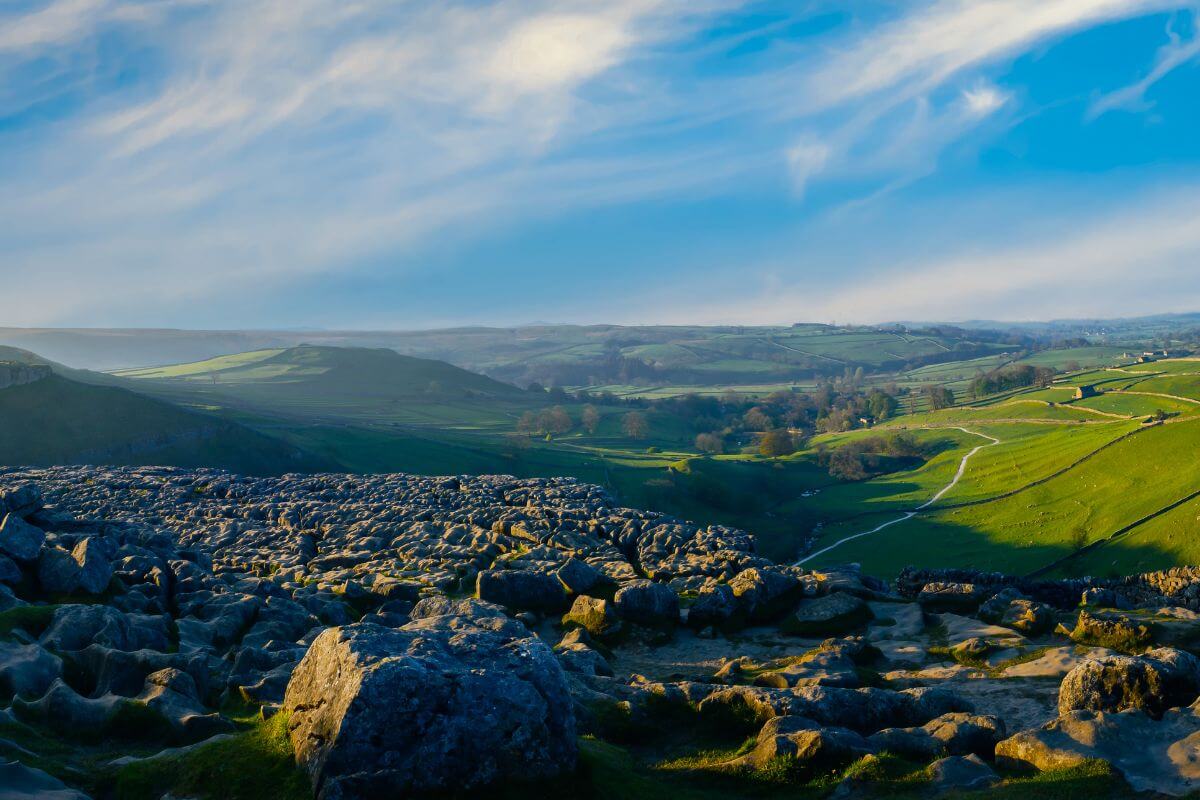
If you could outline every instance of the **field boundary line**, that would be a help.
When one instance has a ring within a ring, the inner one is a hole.
[[[940,506],[938,511],[958,509],[977,506],[1009,498],[1046,483],[1059,477],[1092,459],[1104,451],[1154,426],[1136,428],[1108,442],[1058,470],[1022,486],[1004,493],[988,498]]]
[[[845,537],[815,552],[809,554],[795,562],[797,566],[801,565],[848,542],[877,533],[887,528],[913,518],[922,511],[934,505],[960,482],[965,473],[968,463],[973,456],[984,449],[1002,444],[1001,440],[988,434],[970,430],[963,426],[956,429],[968,434],[988,439],[988,443],[977,446],[965,454],[960,461],[956,472],[951,481],[926,502],[913,510],[903,512],[901,516],[883,523],[870,530]]]
[[[1149,522],[1184,505],[1189,502],[1200,497],[1200,490],[1196,490],[1184,497],[1139,519],[1120,528],[1107,536],[1090,543],[1030,573],[1026,577],[1035,578],[1083,554],[1099,548],[1127,534]]]

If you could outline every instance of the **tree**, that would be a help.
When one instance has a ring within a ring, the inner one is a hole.
[[[755,406],[745,413],[743,420],[747,429],[755,431],[762,431],[767,430],[773,427],[773,422],[770,417],[761,406]]]
[[[539,426],[537,416],[531,411],[525,411],[519,419],[517,425],[517,431],[521,433],[530,434],[538,430]]]
[[[598,428],[601,417],[595,406],[589,404],[584,407],[581,414],[581,423],[586,431],[590,434],[594,434]]]
[[[954,405],[955,398],[952,390],[947,387],[930,385],[925,387],[924,392],[929,402],[930,408],[935,411],[948,408]]]
[[[710,454],[719,454],[723,452],[724,444],[723,439],[715,433],[699,433],[695,440],[695,445],[696,449],[702,452]]]
[[[622,420],[622,431],[627,437],[640,440],[645,438],[649,432],[649,424],[646,415],[640,412],[635,411],[625,414]]]
[[[538,418],[539,429],[549,434],[561,434],[570,431],[573,426],[573,422],[568,412],[561,406],[555,406],[541,412]]]
[[[871,416],[877,421],[883,421],[893,416],[898,408],[898,401],[891,395],[879,390],[873,390],[868,397],[868,406]]]
[[[795,444],[791,435],[786,429],[777,428],[766,432],[759,441],[759,453],[765,457],[776,457],[790,454],[795,451]]]
[[[857,481],[865,479],[868,475],[863,465],[860,455],[849,448],[844,447],[836,450],[829,456],[829,474],[835,478],[847,481]]]

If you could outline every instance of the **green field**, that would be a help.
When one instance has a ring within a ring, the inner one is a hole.
[[[1030,357],[1040,364],[1078,363],[1086,369],[1049,388],[1029,388],[945,410],[904,415],[876,429],[816,436],[805,450],[778,460],[740,453],[702,459],[692,448],[693,431],[671,416],[655,416],[652,436],[635,443],[620,431],[625,408],[600,405],[601,422],[593,434],[578,426],[580,405],[567,406],[575,427],[568,433],[545,438],[516,435],[516,419],[532,405],[528,393],[514,392],[482,397],[466,391],[439,397],[408,389],[399,402],[375,392],[332,392],[326,373],[334,367],[272,351],[136,373],[160,391],[185,387],[192,402],[212,403],[303,450],[356,471],[500,472],[526,476],[572,475],[608,486],[624,504],[654,508],[698,521],[734,525],[756,532],[763,553],[785,561],[822,549],[921,508],[914,517],[836,546],[810,563],[858,562],[874,573],[893,574],[906,564],[973,566],[1027,573],[1046,566],[1184,498],[1200,475],[1187,456],[1200,441],[1200,402],[1200,375],[1193,375],[1197,362],[1174,362],[1085,370],[1112,361],[1113,349],[1078,348]],[[1194,557],[1182,527],[1193,506],[1185,505],[1140,525],[1136,530],[1057,569],[1068,571],[1102,564],[1164,563]],[[862,438],[906,431],[927,453],[919,464],[853,483],[837,480],[820,464],[821,453]],[[963,387],[979,374],[1012,361],[998,354],[903,371],[896,383]],[[733,365],[712,357],[719,348],[752,349],[745,337],[730,332],[702,346],[671,343],[643,346],[638,353],[647,358],[707,357],[722,370]],[[657,399],[693,393],[694,387],[604,384],[588,388],[620,397]],[[811,391],[814,385],[747,382],[706,386],[703,394],[764,396],[780,390]],[[838,341],[845,356],[870,337],[802,331],[778,339],[813,353],[823,351],[812,339]],[[1094,385],[1103,393],[1081,401],[1074,398],[1077,385]],[[1145,419],[1160,410],[1171,415],[1168,425],[1148,426]],[[419,386],[421,379],[392,380],[392,386]],[[963,457],[977,448],[954,485]],[[274,404],[275,393],[287,393],[287,401]]]
[[[657,364],[690,364],[692,377],[710,371],[709,383],[585,382],[598,418],[593,428],[583,425],[584,404],[559,393],[528,391],[443,363],[382,350],[321,347],[271,348],[176,365],[120,371],[104,379],[149,394],[153,400],[115,388],[77,385],[107,398],[61,405],[90,430],[105,428],[115,441],[128,441],[139,424],[153,428],[165,408],[183,420],[230,426],[178,453],[168,435],[143,458],[161,463],[217,463],[246,471],[277,471],[280,455],[355,472],[502,473],[524,476],[570,475],[607,486],[619,502],[705,523],[741,527],[756,534],[761,553],[782,561],[819,553],[806,566],[858,561],[874,574],[891,575],[907,564],[969,566],[1025,573],[1047,568],[1063,574],[1200,560],[1188,531],[1200,507],[1189,495],[1200,487],[1200,471],[1191,455],[1200,441],[1200,361],[1170,360],[1113,368],[1117,347],[1080,347],[1022,355],[1000,350],[979,356],[960,341],[901,333],[806,326],[790,329],[655,330],[660,341],[625,342],[620,351]],[[757,455],[754,429],[738,428],[726,436],[726,455],[704,456],[695,450],[696,423],[670,409],[712,401],[653,402],[690,395],[745,398],[744,410],[772,394],[818,392],[816,380],[725,380],[731,375],[769,375],[773,364],[792,369],[805,360],[842,363],[840,380],[864,393],[874,387],[899,387],[900,415],[876,427],[813,436],[799,452],[773,459]],[[921,455],[882,460],[875,477],[848,481],[830,474],[830,458],[840,447],[901,433],[909,436]],[[1020,361],[1081,371],[1059,376],[1052,387],[1017,389],[970,401],[965,390],[978,375]],[[599,332],[584,334],[582,339],[548,351],[537,335],[524,342],[530,362],[569,364],[615,352]],[[959,404],[937,412],[927,410],[924,386],[952,387]],[[522,419],[545,414],[553,405],[568,423],[555,433],[523,427]],[[54,436],[79,437],[81,429],[62,424],[44,443],[54,461],[69,458]],[[104,410],[114,397],[134,398],[148,410],[124,414]],[[648,418],[649,431],[635,439],[623,424],[633,410]],[[1095,386],[1101,394],[1077,401],[1076,386]],[[949,360],[906,366],[901,358]],[[875,371],[851,374],[850,365],[866,363]],[[1160,410],[1167,424],[1148,422]],[[88,453],[115,453],[96,444]],[[28,402],[19,413],[35,414]]]

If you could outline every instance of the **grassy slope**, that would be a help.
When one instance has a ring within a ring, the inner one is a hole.
[[[224,388],[285,385],[292,394],[301,392],[317,396],[364,395],[413,395],[475,392],[493,396],[510,396],[520,392],[517,388],[439,361],[403,356],[389,349],[301,346],[293,348],[264,350],[220,357],[200,362],[164,367],[118,371],[117,375],[130,378],[210,384]]]
[[[891,527],[881,534],[848,545],[838,553],[840,559],[857,558],[886,572],[894,572],[899,563],[917,563],[925,565],[966,565],[1013,572],[1027,572],[1065,556],[1086,542],[1096,541],[1194,492],[1199,476],[1192,454],[1200,443],[1200,424],[1193,421],[1147,429],[1120,441],[1075,468],[1018,494],[978,505],[937,511]],[[1162,549],[1156,541],[1144,540],[1141,546],[1150,551]],[[1126,551],[1125,561],[1137,556]]]
[[[183,466],[209,466],[256,474],[325,469],[330,463],[300,453],[297,449],[229,421],[197,414],[119,388],[85,385],[55,375],[35,383],[0,390],[0,457],[0,463],[11,465],[42,465],[65,463],[149,464]]]

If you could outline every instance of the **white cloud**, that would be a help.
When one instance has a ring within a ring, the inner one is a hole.
[[[1122,208],[1076,215],[1066,208],[1042,227],[1055,233],[997,229],[990,239],[945,245],[950,251],[919,258],[898,256],[855,274],[851,279],[819,282],[809,278],[801,285],[774,285],[766,295],[747,294],[737,301],[725,297],[720,309],[695,309],[691,312],[711,322],[756,321],[764,323],[835,319],[841,322],[875,323],[900,320],[956,321],[974,319],[1057,319],[1191,310],[1200,305],[1200,226],[1193,224],[1200,215],[1200,191],[1190,187],[1155,196],[1134,198]],[[777,276],[783,269],[777,265],[771,272]]]
[[[28,14],[14,18],[0,19],[0,52],[25,50],[72,41],[88,32],[111,6],[110,0],[55,0],[48,5]]]
[[[1171,0],[939,0],[875,30],[871,30],[849,44],[825,66],[814,73],[810,82],[814,96],[824,104],[834,104],[885,90],[898,99],[932,89],[965,69],[1024,51],[1040,41],[1109,20],[1121,19],[1179,5]]]
[[[990,85],[978,85],[972,88],[963,91],[962,96],[968,112],[972,115],[980,117],[990,115],[1008,102],[1008,96],[998,88]]]
[[[879,25],[855,24],[815,44],[763,57],[770,66],[743,76],[713,77],[710,62],[727,42],[674,46],[745,0],[697,0],[683,6],[663,0],[449,0],[437,3],[400,0],[49,0],[30,13],[0,13],[0,82],[17,66],[39,60],[61,61],[89,101],[68,119],[39,129],[40,141],[7,163],[0,203],[0,238],[9,254],[0,270],[8,285],[40,300],[3,309],[9,321],[65,320],[91,305],[134,308],[142,304],[212,298],[236,280],[267,286],[404,253],[441,233],[458,242],[477,229],[519,218],[668,193],[696,193],[784,163],[798,199],[821,181],[854,180],[864,192],[898,187],[933,171],[950,145],[998,130],[1014,116],[1016,101],[982,75],[983,67],[1080,28],[1170,5],[1164,0],[952,0],[899,4],[895,17]],[[117,29],[138,49],[154,51],[153,80],[94,97],[98,34]],[[19,104],[56,96],[63,86],[47,80],[28,86]],[[726,124],[734,131],[707,138],[688,133]],[[1177,41],[1160,55],[1160,67],[1187,47]]]
[[[795,142],[789,147],[786,153],[794,188],[797,194],[802,196],[809,181],[826,167],[832,155],[831,148],[825,143],[811,136],[807,136]]]
[[[1114,110],[1142,111],[1149,107],[1145,100],[1145,94],[1152,86],[1178,67],[1200,57],[1200,24],[1194,16],[1191,37],[1185,41],[1177,32],[1170,28],[1166,31],[1170,42],[1159,50],[1154,66],[1144,78],[1130,85],[1104,95],[1094,101],[1089,109],[1088,116],[1092,119]]]

